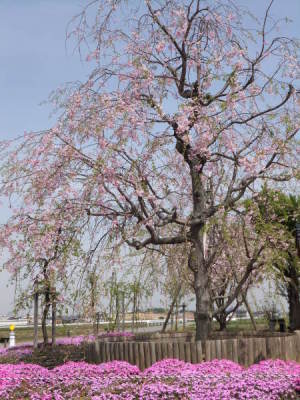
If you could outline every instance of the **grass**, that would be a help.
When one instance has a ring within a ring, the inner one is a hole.
[[[253,331],[254,329],[250,319],[240,319],[242,320],[238,320],[230,321],[227,327],[227,331],[231,332],[246,331]],[[261,319],[257,319],[255,320],[257,328],[257,330],[264,330],[268,329],[268,324],[266,320],[262,318]],[[218,328],[218,324],[216,322],[215,326],[215,330],[219,329]]]
[[[227,325],[226,331],[229,332],[253,331],[254,329],[250,319],[240,319],[238,320],[230,321]],[[268,324],[266,320],[262,318],[258,318],[260,319],[255,319],[257,330],[267,330],[269,329]],[[214,331],[218,331],[219,329],[219,324],[215,321],[213,321],[213,325],[212,330]],[[195,331],[195,325],[194,323],[189,325],[186,329],[188,331]],[[181,328],[177,331],[182,331],[182,327],[179,327]]]
[[[73,336],[86,335],[93,334],[93,324],[82,324],[78,325],[76,324],[72,325],[67,324],[56,327],[56,336],[59,337]],[[33,342],[33,327],[16,327],[15,329],[16,343]],[[0,328],[0,337],[5,337],[9,336],[9,328]],[[38,336],[39,340],[42,340],[42,331],[40,325],[38,331]],[[47,331],[50,339],[51,337],[51,326],[47,326]]]
[[[61,325],[56,327],[56,334],[58,338],[61,337],[73,336],[86,335],[93,334],[93,325],[88,323],[86,324],[69,324]],[[250,319],[242,319],[242,320],[229,321],[226,331],[231,332],[249,331],[253,331],[253,327]],[[16,327],[15,330],[16,339],[16,343],[33,342],[33,327]],[[266,320],[262,319],[256,319],[256,322],[258,330],[264,330],[268,329],[268,325]],[[9,336],[9,328],[0,328],[0,337],[5,337]],[[195,324],[191,324],[186,327],[186,331],[195,331]],[[39,340],[42,340],[42,334],[41,327],[39,327],[38,334]],[[101,330],[99,326],[99,332],[104,332],[108,326],[101,325]],[[215,321],[213,324],[213,330],[216,331],[218,330],[218,325]],[[47,329],[49,337],[51,339],[51,326],[48,326]],[[182,332],[182,326],[180,326],[177,332]]]

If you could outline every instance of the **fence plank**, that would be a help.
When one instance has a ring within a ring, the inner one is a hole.
[[[286,339],[286,358],[287,360],[291,360],[292,354],[292,343],[291,336],[288,336]]]
[[[277,359],[277,342],[275,337],[270,337],[267,342],[269,343],[269,353],[270,357],[268,358]]]
[[[216,358],[218,359],[222,359],[221,344],[221,340],[217,339],[216,342]]]
[[[178,344],[179,344],[179,359],[183,361],[185,361],[184,343],[180,341]]]
[[[109,357],[110,361],[113,361],[114,357],[114,352],[113,354],[114,350],[113,347],[114,343],[113,342],[109,342]]]
[[[191,361],[191,349],[190,344],[191,343],[187,342],[185,344],[185,361],[190,363]]]
[[[286,341],[286,337],[284,336],[283,335],[280,339],[280,347],[281,355],[280,359],[281,359],[286,361],[287,357],[286,359],[286,352],[287,354],[286,348],[287,350]]]
[[[229,339],[225,340],[221,340],[221,358],[224,359],[229,359],[228,355],[227,346],[228,348],[228,343]]]
[[[252,338],[248,338],[248,350],[247,365],[249,366],[253,364],[254,362],[254,339]]]
[[[101,342],[100,345],[100,349],[101,363],[104,362],[105,354],[104,355],[105,347],[104,345],[106,344],[103,342]]]
[[[173,349],[173,355],[175,359],[179,359],[179,349],[178,342],[175,341],[175,343],[174,341],[172,345]]]
[[[254,343],[253,355],[254,361],[252,362],[257,363],[266,359],[266,342],[265,338],[255,338]]]
[[[145,362],[145,368],[147,368],[151,366],[151,362],[150,347],[150,343],[148,342],[144,342],[144,346]]]
[[[150,347],[151,361],[151,365],[155,363],[156,363],[157,359],[156,358],[155,343],[156,342],[150,342]]]
[[[168,342],[167,345],[167,358],[172,359],[174,358],[173,349],[172,343],[170,342]]]
[[[295,360],[298,362],[300,362],[300,330],[297,330],[294,332],[295,336]]]
[[[203,360],[203,356],[202,345],[201,341],[196,341],[197,357],[197,363],[201,363]]]
[[[298,358],[299,360],[299,353],[298,338],[296,334],[292,336],[293,350],[292,358],[295,362]]]
[[[211,340],[210,342],[211,352],[211,360],[215,359],[217,358],[216,349],[216,342],[215,340]]]
[[[227,339],[229,340],[223,341],[225,342],[224,344],[226,347],[226,359],[233,361],[233,340],[231,339]]]
[[[138,344],[139,343],[135,342],[133,344],[133,355],[134,365],[139,365],[139,351]]]
[[[190,344],[191,352],[191,362],[194,364],[198,363],[197,362],[197,353],[196,344],[195,342],[191,342]]]
[[[233,339],[233,361],[237,363],[239,362],[238,349],[238,339]]]
[[[166,342],[162,342],[161,346],[162,352],[162,359],[164,359],[168,358],[167,355],[167,344]]]
[[[133,342],[129,342],[128,345],[128,351],[129,359],[129,363],[133,365],[135,364],[134,361],[133,346]]]
[[[139,367],[142,372],[145,368],[145,363],[144,346],[144,342],[140,342],[139,345]]]
[[[113,353],[113,360],[118,360],[118,354],[117,345],[114,343],[112,343]]]
[[[206,340],[204,343],[205,360],[206,361],[211,361],[212,357],[211,359],[211,345],[210,340]]]
[[[119,353],[119,360],[125,361],[123,360],[125,360],[124,355],[124,351],[123,342],[119,342],[121,343],[118,343]]]
[[[104,342],[104,349],[103,356],[104,354],[103,361],[106,362],[108,361],[108,351],[107,347],[108,347],[106,342]]]
[[[87,343],[85,347],[85,357],[86,361],[90,363],[91,361],[91,344],[89,343]]]
[[[247,354],[246,356],[247,350],[247,339],[243,338],[239,338],[238,341],[238,363],[245,366],[246,364]]]
[[[161,344],[160,342],[156,342],[155,344],[156,352],[156,357],[157,361],[160,361],[162,358],[161,348]]]

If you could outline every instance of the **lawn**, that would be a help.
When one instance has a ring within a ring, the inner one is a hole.
[[[93,334],[93,325],[89,323],[85,324],[66,324],[57,326],[56,330],[58,339],[60,337],[87,335]],[[253,327],[251,323],[250,319],[239,319],[241,320],[230,321],[227,328],[227,332],[253,331]],[[33,327],[15,327],[16,343],[21,343],[33,341]],[[257,319],[256,322],[258,330],[264,330],[269,329],[266,320],[262,319]],[[9,328],[0,328],[0,337],[9,336]],[[186,327],[186,331],[195,331],[195,324],[191,324]],[[99,333],[104,332],[108,327],[108,325],[101,325],[101,329],[99,326]],[[41,327],[39,327],[38,336],[40,341],[42,339],[42,334]],[[213,330],[216,331],[218,330],[218,325],[215,321],[213,324]],[[49,337],[51,337],[51,328],[49,325],[47,329]],[[178,331],[182,333],[182,325],[180,325]],[[161,329],[157,326],[157,330]]]
[[[88,335],[93,333],[93,324],[66,324],[64,325],[60,325],[56,327],[57,338],[58,337],[76,336],[83,335]],[[15,329],[16,343],[20,343],[29,342],[33,341],[33,327],[16,327]],[[0,337],[9,336],[9,328],[0,328]],[[38,336],[39,340],[42,340],[42,333],[41,328],[39,325]],[[48,326],[47,328],[49,339],[51,336],[51,326]],[[103,326],[102,332],[104,328]]]

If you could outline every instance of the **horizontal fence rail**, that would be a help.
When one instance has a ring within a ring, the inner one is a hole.
[[[168,341],[166,337],[162,340],[149,340],[145,341],[127,340],[116,341],[116,339],[109,341],[99,340],[86,344],[86,361],[93,363],[101,363],[116,360],[125,361],[138,366],[141,371],[147,368],[156,362],[163,359],[172,358],[178,359],[186,362],[197,363],[204,361],[210,361],[214,359],[226,359],[231,360],[245,366],[247,366],[265,359],[276,359],[300,361],[300,330],[293,334],[289,334],[277,336],[261,337],[244,337],[199,341],[188,341],[190,336],[184,337],[182,341],[174,337],[170,337]]]

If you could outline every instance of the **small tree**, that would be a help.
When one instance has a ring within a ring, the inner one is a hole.
[[[300,196],[288,195],[280,191],[272,190],[265,187],[256,199],[258,206],[259,214],[257,217],[257,228],[260,232],[267,231],[273,235],[274,239],[269,245],[273,251],[272,265],[275,276],[279,281],[284,282],[289,308],[289,314],[290,330],[300,329],[300,261],[297,252],[295,240],[296,236],[296,224],[300,219]]]
[[[21,213],[12,217],[0,230],[0,237],[2,249],[6,251],[6,259],[4,266],[11,274],[12,280],[16,277],[23,282],[19,287],[19,299],[18,303],[19,307],[23,306],[25,300],[28,304],[28,294],[32,295],[33,291],[43,298],[43,302],[42,315],[41,315],[43,339],[45,346],[48,342],[48,334],[46,324],[51,304],[54,311],[56,308],[56,303],[58,300],[58,290],[59,286],[65,286],[67,266],[78,253],[79,243],[77,239],[77,233],[68,223],[65,218],[63,210],[57,209],[58,216],[53,220],[49,214],[33,214]],[[51,341],[55,344],[55,336]],[[52,333],[55,335],[55,328]]]

